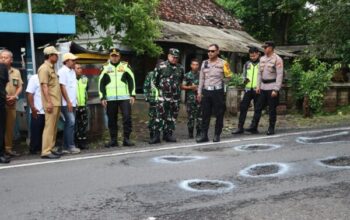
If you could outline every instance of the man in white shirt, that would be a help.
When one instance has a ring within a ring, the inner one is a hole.
[[[30,77],[27,87],[26,91],[29,105],[31,113],[30,136],[30,152],[31,154],[35,154],[41,152],[42,142],[42,136],[45,124],[45,112],[42,104],[41,95],[41,89],[39,80],[38,75],[34,75]]]
[[[76,148],[74,140],[75,116],[75,110],[77,103],[77,83],[76,74],[74,69],[75,65],[75,61],[77,57],[71,53],[67,53],[63,55],[63,63],[64,65],[60,68],[58,72],[61,91],[63,97],[62,102],[62,112],[65,120],[64,127],[64,137],[63,147],[66,153],[71,153],[73,154],[80,153],[80,149]]]

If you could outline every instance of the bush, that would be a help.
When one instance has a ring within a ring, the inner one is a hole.
[[[228,81],[228,86],[231,86],[239,88],[244,88],[244,83],[243,78],[241,74],[233,73],[231,78],[229,82]]]
[[[322,111],[322,109],[324,98],[324,94],[331,82],[333,70],[329,64],[322,62],[315,58],[312,58],[305,63],[298,59],[295,60],[290,70],[291,76],[289,83],[292,88],[293,94],[297,99],[303,99],[306,95],[309,99],[309,104],[312,112],[318,112]]]

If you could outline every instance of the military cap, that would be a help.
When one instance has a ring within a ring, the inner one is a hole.
[[[174,56],[175,57],[179,57],[180,55],[180,51],[178,49],[174,48],[170,48],[169,50],[169,54]]]
[[[45,55],[58,54],[56,55],[60,54],[56,49],[54,46],[49,46],[43,49],[45,50],[43,51]]]
[[[111,48],[109,52],[110,54],[111,55],[115,55],[120,56],[120,50],[117,48],[112,48],[112,50]]]
[[[264,42],[265,43],[261,46],[264,48],[270,47],[275,48],[275,44],[274,41],[268,41]]]

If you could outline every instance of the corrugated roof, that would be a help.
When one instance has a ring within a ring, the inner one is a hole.
[[[157,40],[160,42],[170,42],[191,44],[203,49],[207,49],[208,45],[212,43],[216,43],[220,46],[220,50],[230,52],[248,53],[248,46],[255,46],[261,49],[262,43],[256,40],[246,32],[238,30],[225,28],[220,29],[215,27],[195,25],[182,23],[178,23],[166,21],[161,21],[162,27],[163,25],[162,31],[163,35],[161,39]],[[286,56],[291,57],[296,55],[280,50],[276,50],[276,53],[282,56]]]
[[[158,8],[158,12],[161,20],[180,23],[179,22],[196,25],[219,27],[229,28],[237,30],[243,30],[239,23],[237,19],[233,17],[230,13],[213,1],[211,0],[161,0]]]

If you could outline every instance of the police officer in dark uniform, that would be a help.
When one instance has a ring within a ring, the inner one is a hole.
[[[99,79],[99,88],[101,103],[107,110],[108,124],[111,140],[105,147],[114,147],[118,146],[117,137],[117,117],[119,107],[121,111],[123,119],[123,127],[124,133],[123,146],[135,146],[130,140],[130,135],[132,131],[131,106],[134,104],[136,95],[135,88],[135,82],[134,75],[127,62],[120,61],[121,55],[119,49],[114,48],[110,50],[110,59],[102,68]]]
[[[10,159],[6,157],[5,157],[4,153],[5,149],[4,148],[5,136],[6,116],[6,111],[5,107],[6,103],[6,84],[8,83],[9,77],[7,68],[4,64],[0,63],[0,163],[9,163]]]

